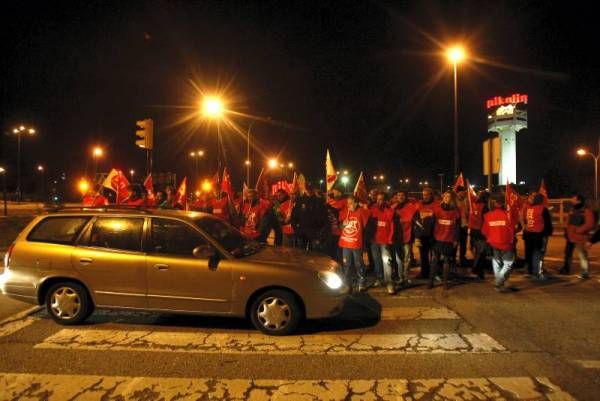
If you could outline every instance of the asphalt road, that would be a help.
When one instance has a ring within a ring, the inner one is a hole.
[[[545,265],[552,279],[544,282],[533,282],[517,269],[510,280],[519,290],[505,295],[494,291],[490,274],[484,283],[468,278],[456,281],[448,291],[439,286],[429,291],[421,282],[390,297],[379,288],[352,296],[339,319],[306,323],[298,335],[282,338],[261,336],[244,320],[118,312],[96,312],[85,325],[76,327],[58,326],[42,311],[14,316],[17,310],[24,311],[31,306],[0,299],[0,320],[8,318],[0,327],[0,400],[86,400],[95,399],[160,400],[204,399],[369,400],[399,399],[416,400],[600,400],[600,248],[592,249],[592,279],[583,282],[577,278],[577,263],[571,276],[553,275],[562,262],[562,237],[552,237]]]

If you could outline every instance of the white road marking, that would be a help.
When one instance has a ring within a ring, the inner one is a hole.
[[[321,354],[332,355],[375,355],[437,353],[484,353],[507,352],[506,348],[485,333],[462,334],[453,333],[439,334],[376,334],[354,335],[347,334],[335,335],[309,335],[278,337],[268,336],[257,333],[223,333],[183,332],[77,329],[63,329],[34,346],[35,348],[53,349],[168,352],[244,354],[291,355]]]
[[[31,315],[39,311],[42,308],[39,306],[35,306],[25,310],[13,315],[5,319],[0,322],[0,337],[4,337],[12,334],[34,323],[40,319]]]
[[[20,401],[39,399],[50,401],[77,401],[107,399],[137,400],[141,399],[182,400],[214,399],[243,400],[347,400],[404,399],[485,400],[497,400],[504,399],[519,400],[576,401],[571,395],[552,383],[546,377],[512,377],[424,379],[338,380],[309,380],[231,379],[223,380],[208,378],[172,378],[82,375],[27,374],[0,373],[1,399]]]
[[[575,360],[574,362],[580,365],[585,368],[590,369],[600,369],[600,360]]]
[[[412,307],[382,306],[380,310],[373,308],[367,304],[361,302],[355,301],[367,310],[358,311],[354,310],[346,312],[339,319],[352,320],[367,318],[378,318],[381,320],[456,320],[461,319],[457,313],[445,307],[416,306]]]

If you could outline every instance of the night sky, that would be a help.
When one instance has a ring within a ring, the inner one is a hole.
[[[23,178],[33,185],[35,163],[46,165],[49,179],[64,171],[71,181],[92,170],[91,147],[97,143],[106,147],[107,157],[99,164],[102,171],[114,166],[141,172],[145,166],[145,153],[134,145],[135,120],[151,117],[156,125],[154,170],[189,175],[193,164],[187,153],[200,147],[208,153],[202,167],[208,176],[216,167],[216,126],[203,123],[197,117],[183,121],[199,103],[201,94],[225,89],[229,109],[254,116],[271,117],[271,122],[255,122],[251,131],[261,150],[254,153],[255,167],[264,157],[279,154],[282,161],[293,161],[308,178],[316,181],[324,175],[324,152],[329,146],[336,168],[369,175],[384,173],[395,188],[399,178],[435,181],[438,173],[452,174],[453,100],[451,68],[441,55],[443,44],[462,41],[476,59],[459,67],[459,128],[462,169],[472,182],[481,184],[481,142],[486,135],[485,99],[498,95],[507,96],[515,92],[529,94],[529,129],[518,133],[518,179],[536,186],[544,176],[552,196],[566,195],[571,189],[593,194],[593,160],[578,160],[574,150],[582,144],[595,151],[600,133],[600,62],[596,52],[597,18],[592,5],[542,1],[511,2],[453,1],[380,2],[376,1],[265,1],[33,2],[2,2],[2,104],[1,111],[3,164],[15,170],[17,140],[9,134],[15,124],[25,122],[37,127],[40,135],[23,139]],[[222,127],[228,165],[238,190],[244,176],[245,139],[233,130]],[[229,115],[229,119],[245,133],[251,118]]]

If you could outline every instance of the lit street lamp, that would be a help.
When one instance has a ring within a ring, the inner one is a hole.
[[[245,162],[246,168],[246,183],[249,187],[251,185],[250,180],[250,175],[251,163],[250,152],[251,134],[251,130],[255,120],[252,120],[249,125],[247,132],[247,157]]]
[[[7,197],[6,178],[6,172],[5,168],[1,167],[0,168],[0,174],[2,175],[3,181],[3,194],[4,212],[4,216],[7,216]]]
[[[21,202],[21,135],[25,133],[29,135],[33,135],[37,132],[33,127],[27,127],[23,125],[18,126],[13,129],[13,134],[17,135],[18,141],[17,164],[17,187],[16,192],[17,198],[17,202]]]
[[[133,184],[134,180],[135,169],[134,171],[134,169],[130,169],[129,173],[130,172],[131,181]]]
[[[41,180],[40,195],[42,202],[45,198],[45,170],[43,166],[41,164],[37,166],[37,170],[40,174],[41,176]]]
[[[458,105],[457,82],[457,64],[461,62],[465,59],[466,55],[464,49],[460,46],[455,46],[448,49],[446,55],[449,61],[453,65],[454,89],[454,173],[457,177],[459,170],[459,156],[458,123]]]
[[[597,203],[598,199],[598,161],[600,157],[600,138],[598,138],[598,154],[594,154],[582,148],[578,149],[576,153],[577,153],[577,155],[582,157],[587,155],[591,156],[594,160],[594,172],[595,176],[594,183],[594,199]]]
[[[196,177],[196,182],[199,177],[200,174],[199,169],[199,159],[203,157],[204,156],[204,152],[203,150],[199,150],[197,151],[193,151],[189,153],[190,157],[194,160],[195,166],[194,174]]]
[[[347,175],[343,175],[341,178],[341,181],[344,186],[344,192],[347,193],[347,185],[349,181],[349,177]]]
[[[93,180],[94,184],[96,182],[96,178],[98,171],[98,158],[99,158],[103,157],[104,153],[104,151],[101,147],[97,146],[95,146],[92,151],[94,170]]]
[[[270,170],[271,169],[276,169],[279,165],[277,159],[273,158],[271,159],[269,159],[267,164]]]
[[[202,115],[206,118],[216,120],[217,124],[217,143],[218,147],[217,152],[217,161],[218,169],[220,172],[221,166],[221,151],[222,149],[225,157],[225,151],[222,147],[220,128],[220,121],[223,116],[225,111],[222,99],[213,96],[209,96],[204,98],[202,105]]]

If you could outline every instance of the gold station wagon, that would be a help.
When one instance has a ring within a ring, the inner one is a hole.
[[[84,321],[96,308],[141,310],[161,312],[247,317],[259,331],[272,335],[285,335],[293,332],[302,320],[335,316],[341,312],[348,290],[338,272],[339,266],[334,260],[321,254],[294,249],[265,246],[246,238],[231,225],[209,214],[191,212],[116,208],[96,209],[66,209],[36,217],[18,236],[5,255],[5,272],[0,278],[0,290],[9,297],[40,305],[45,304],[48,314],[59,324],[72,325]]]

